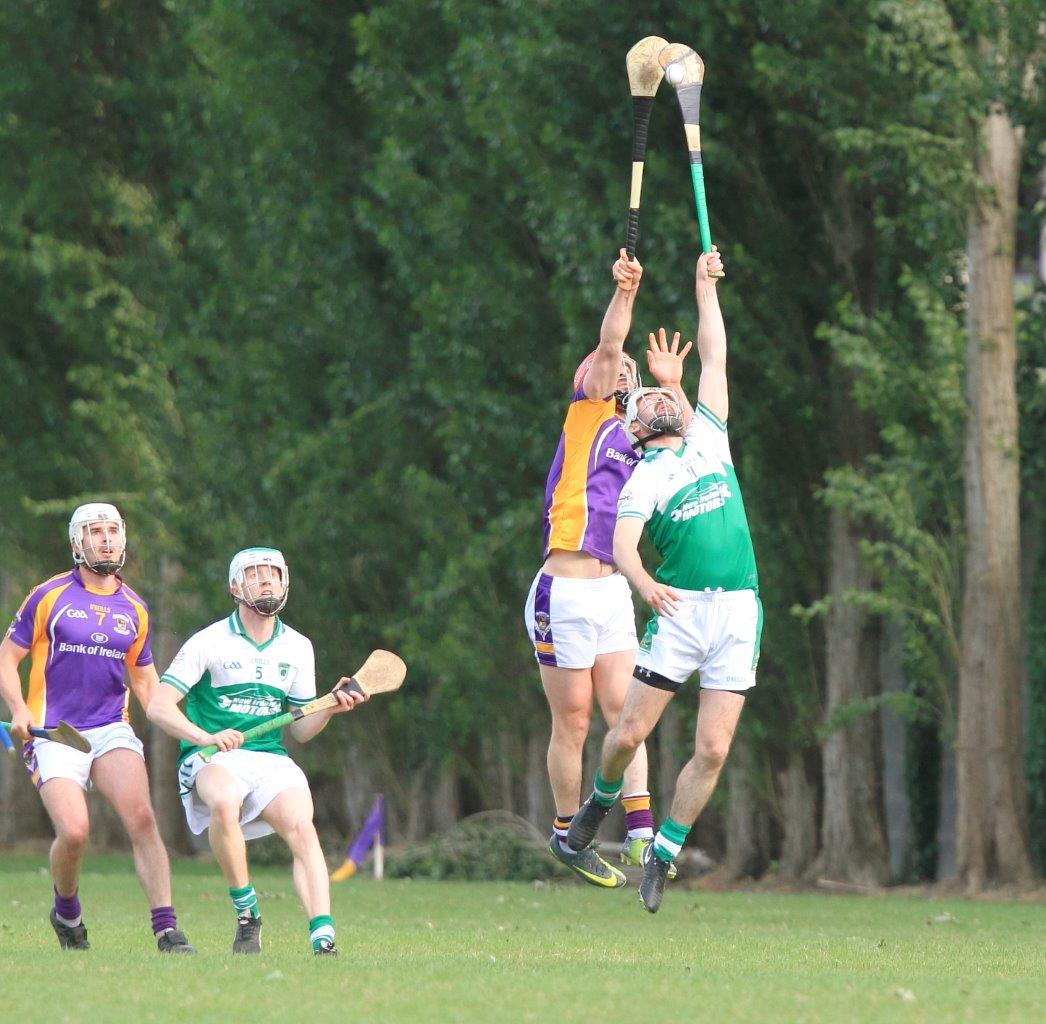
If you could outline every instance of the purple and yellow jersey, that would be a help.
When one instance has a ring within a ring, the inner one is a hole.
[[[51,729],[64,719],[80,730],[129,720],[129,692],[124,681],[124,663],[141,667],[152,663],[149,613],[145,602],[121,581],[116,593],[103,593],[84,585],[75,569],[55,576],[33,589],[20,608],[7,632],[12,642],[31,651],[31,668],[27,703],[36,724]]]
[[[544,554],[554,549],[585,552],[609,564],[613,559],[613,539],[619,495],[638,460],[615,410],[616,399],[594,400],[586,397],[582,387],[574,393],[566,416],[557,451],[549,471],[546,488],[544,518]]]

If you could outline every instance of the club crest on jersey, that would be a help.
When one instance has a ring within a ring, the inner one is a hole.
[[[279,663],[278,666],[280,681],[286,683],[295,679],[297,672],[297,668],[289,663]]]
[[[121,635],[129,635],[132,631],[132,619],[126,614],[117,612],[112,614],[114,632]]]
[[[550,631],[551,625],[550,617],[548,613],[543,611],[535,613],[535,630],[543,639],[547,637]]]

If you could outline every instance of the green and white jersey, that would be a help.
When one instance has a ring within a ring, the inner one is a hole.
[[[237,609],[231,615],[199,631],[186,641],[160,680],[187,696],[185,712],[190,721],[211,734],[229,728],[243,732],[282,714],[290,707],[303,705],[316,698],[315,659],[311,640],[276,618],[273,636],[264,644],[257,644],[246,634]],[[263,751],[286,755],[278,729],[245,742],[243,749]],[[182,740],[179,761],[183,761],[199,748]]]
[[[617,518],[636,517],[646,521],[648,533],[662,561],[654,576],[668,585],[694,591],[722,589],[726,591],[759,590],[754,551],[743,501],[730,452],[726,423],[699,403],[679,450],[663,447],[649,449],[623,489],[619,498]]]

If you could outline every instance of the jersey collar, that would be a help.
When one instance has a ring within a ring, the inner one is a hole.
[[[678,449],[673,449],[667,446],[658,446],[654,448],[645,450],[643,454],[643,461],[654,460],[660,454],[666,452],[673,452],[677,458],[681,458],[686,450],[687,444],[685,439],[683,443]]]
[[[259,651],[264,650],[286,630],[280,618],[276,615],[273,634],[270,639],[261,644],[256,643],[246,632],[237,609],[233,610],[227,621],[231,633],[240,636]]]

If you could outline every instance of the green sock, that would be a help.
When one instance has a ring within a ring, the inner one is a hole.
[[[621,792],[623,784],[623,778],[613,781],[607,781],[602,776],[598,768],[595,774],[593,796],[595,801],[603,807],[611,807],[617,800]]]
[[[680,852],[691,827],[675,821],[670,817],[666,817],[654,839],[653,852],[660,859],[670,863]]]
[[[256,891],[249,882],[247,885],[241,888],[229,888],[229,893],[238,917],[248,914],[252,917],[256,918],[260,916]]]
[[[335,931],[331,915],[318,915],[309,921],[310,940],[314,951],[319,949],[321,941],[325,939],[333,943],[335,936]]]

